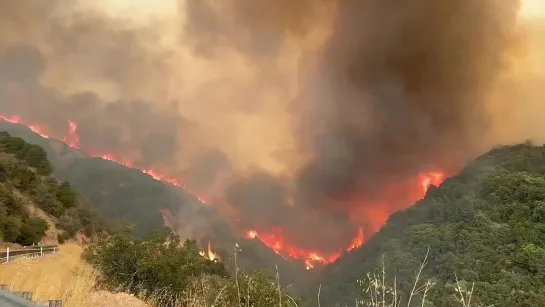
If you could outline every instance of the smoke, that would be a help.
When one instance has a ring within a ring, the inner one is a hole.
[[[227,215],[239,217],[238,226],[265,232],[278,228],[290,244],[313,250],[332,251],[347,246],[362,226],[367,237],[379,228],[391,213],[409,206],[419,195],[418,175],[428,170],[454,173],[464,162],[497,142],[519,142],[527,138],[544,139],[537,125],[542,109],[544,66],[538,55],[544,48],[538,42],[545,32],[534,23],[522,29],[518,14],[519,0],[426,0],[410,1],[348,0],[250,1],[178,0],[176,10],[146,14],[144,4],[138,18],[110,10],[114,3],[92,5],[79,0],[55,1],[22,0],[0,2],[0,113],[19,114],[59,134],[67,132],[67,120],[76,121],[82,148],[92,151],[110,151],[149,167],[183,178],[190,187],[205,195]]]

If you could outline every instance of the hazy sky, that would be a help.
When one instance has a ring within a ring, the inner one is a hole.
[[[176,0],[97,0],[95,3],[114,12],[126,12],[131,9],[132,13],[137,12],[143,15],[151,15],[162,14],[176,11]],[[530,17],[545,16],[545,0],[522,0],[522,11],[523,15]]]
[[[532,18],[545,16],[545,1],[543,0],[523,0],[522,3],[522,14],[525,16]]]

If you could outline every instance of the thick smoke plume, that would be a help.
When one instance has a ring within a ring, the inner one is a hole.
[[[531,53],[535,59],[543,47],[535,44],[544,31],[536,26],[521,28],[518,0],[428,0],[406,1],[372,0],[300,0],[296,1],[208,0],[173,0],[167,11],[127,16],[111,9],[123,1],[92,5],[81,1],[54,1],[22,0],[0,2],[0,113],[18,114],[55,132],[64,133],[69,119],[77,123],[82,148],[93,151],[110,151],[184,179],[189,186],[207,197],[243,229],[256,229],[260,234],[274,230],[291,245],[311,250],[334,252],[348,245],[361,227],[367,237],[379,228],[391,213],[408,206],[421,195],[418,179],[420,172],[454,173],[465,161],[498,142],[513,142],[544,137],[528,124],[544,103],[537,98],[543,91],[544,70],[527,57],[525,67],[520,60]]]

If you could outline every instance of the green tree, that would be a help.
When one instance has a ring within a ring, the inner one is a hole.
[[[108,223],[97,214],[87,202],[82,199],[79,195],[67,182],[59,183],[57,179],[51,176],[51,168],[45,151],[42,147],[26,143],[22,138],[15,138],[4,132],[0,134],[0,231],[2,240],[27,244],[36,243],[42,238],[47,228],[47,224],[43,220],[30,217],[27,207],[35,205],[46,213],[58,219],[58,226],[62,232],[59,238],[66,240],[82,230],[89,238],[97,232],[108,228]]]
[[[0,216],[0,233],[2,233],[2,239],[7,242],[16,242],[16,241],[20,234],[21,225],[22,225],[21,219],[15,216],[7,216],[3,215],[5,216]]]
[[[75,191],[73,190],[68,182],[62,182],[59,186],[57,191],[56,194],[57,199],[62,203],[65,208],[71,208],[76,206],[77,199],[77,195]]]
[[[16,240],[16,242],[22,245],[28,245],[35,244],[39,243],[45,234],[49,227],[46,221],[40,218],[28,218],[22,225],[20,229],[20,233]]]
[[[25,160],[28,162],[29,166],[36,168],[39,174],[43,175],[47,175],[51,174],[52,170],[50,163],[47,159],[47,155],[45,151],[40,146],[33,145],[28,150],[25,155]]]

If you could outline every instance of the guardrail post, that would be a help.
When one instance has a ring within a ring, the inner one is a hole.
[[[56,247],[54,245],[53,249],[53,253],[56,253]]]
[[[6,263],[9,262],[9,252],[10,248],[8,246],[6,249]]]
[[[43,256],[43,248],[44,247],[40,246],[40,256]]]

